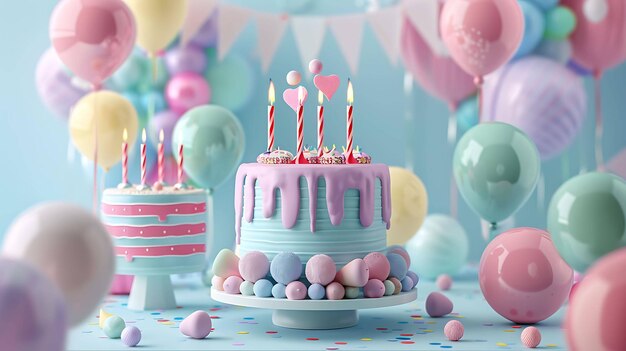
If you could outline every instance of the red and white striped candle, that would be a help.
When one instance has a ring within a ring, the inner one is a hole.
[[[141,185],[144,186],[146,185],[147,163],[146,148],[146,132],[145,127],[142,132],[142,136],[141,153]]]
[[[179,138],[179,139],[179,140],[178,161],[178,171],[177,175],[178,180],[177,183],[179,184],[183,184],[183,164],[184,160],[183,149],[183,145],[182,132]]]
[[[274,85],[272,80],[270,78],[270,82],[268,92],[268,144],[267,149],[270,153],[274,146],[274,139],[275,141],[274,132],[274,114],[275,90]]]
[[[124,185],[128,184],[128,141],[127,143],[128,137],[128,133],[126,128],[124,128],[123,133],[122,154],[122,184],[125,184]]]
[[[163,145],[164,139],[164,133],[163,129],[161,129],[159,134],[158,153],[158,182],[163,184],[164,180],[164,143]]]
[[[318,123],[318,129],[317,138],[318,146],[317,144],[318,157],[322,156],[323,152],[324,132],[324,105],[323,107],[324,96],[321,90],[318,93],[318,107],[317,111]]]
[[[352,155],[353,145],[353,99],[354,101],[353,95],[353,91],[352,84],[350,80],[348,80],[347,101],[348,104],[347,109],[347,141],[346,152],[348,155]]]
[[[299,159],[300,156],[303,155],[303,101],[304,97],[303,88],[299,86],[298,91],[298,98],[297,121],[297,154],[296,159]]]

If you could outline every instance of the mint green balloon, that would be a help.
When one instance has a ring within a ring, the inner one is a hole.
[[[548,228],[554,243],[562,258],[573,268],[582,273],[597,260],[607,254],[626,245],[626,182],[621,178],[608,173],[587,173],[573,178],[564,183],[553,196],[549,206],[548,217]]]
[[[470,207],[484,219],[493,224],[502,221],[517,211],[529,198],[537,183],[540,171],[540,160],[538,150],[532,141],[520,130],[508,124],[496,122],[480,124],[466,132],[459,141],[455,150],[453,161],[453,171],[459,191]]]
[[[577,23],[576,17],[572,10],[563,6],[559,6],[547,12],[546,17],[546,25],[544,34],[545,38],[555,40],[565,40],[572,32],[575,28]]]
[[[194,108],[185,113],[177,123],[173,132],[172,151],[178,161],[178,154],[179,146],[182,142],[184,159],[183,166],[186,173],[194,182],[207,189],[213,190],[227,179],[234,171],[241,161],[245,146],[245,135],[241,124],[232,112],[220,106],[212,105],[203,105]]]
[[[222,60],[211,60],[206,73],[206,78],[210,85],[216,88],[212,90],[211,103],[222,106],[237,112],[246,105],[250,100],[254,92],[255,74],[249,63],[242,57],[238,55],[231,54]]]

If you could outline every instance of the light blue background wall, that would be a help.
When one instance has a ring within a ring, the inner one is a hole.
[[[49,15],[56,1],[47,0],[3,1],[0,7],[0,148],[3,153],[0,169],[0,239],[14,217],[27,208],[41,201],[56,200],[70,201],[90,207],[90,181],[84,175],[79,162],[69,163],[67,159],[68,132],[66,125],[47,111],[39,100],[34,83],[34,73],[37,60],[49,45],[47,30]],[[401,166],[405,164],[409,144],[415,170],[427,187],[430,199],[430,212],[449,212],[449,179],[453,149],[446,141],[448,111],[446,106],[416,87],[411,100],[405,99],[402,91],[404,69],[391,66],[368,27],[365,34],[359,74],[352,77],[355,87],[355,141],[371,154],[377,162]],[[233,50],[246,56],[256,71],[255,85],[257,92],[246,108],[238,113],[247,134],[244,162],[252,162],[265,146],[267,79],[272,76],[278,84],[277,90],[285,89],[284,74],[291,69],[302,70],[292,34],[288,32],[267,75],[260,72],[254,46],[254,30],[248,28]],[[581,166],[593,169],[593,104],[590,100],[588,117],[581,135],[567,153],[542,165],[546,183],[546,203],[540,203],[535,194],[515,218],[518,225],[544,227],[545,223],[545,206],[560,183],[578,172]],[[607,159],[626,146],[626,118],[625,113],[626,65],[607,72],[602,83],[605,114],[605,152]],[[233,241],[233,178],[215,192],[217,242],[222,246],[231,246]],[[326,108],[326,142],[340,144],[344,142],[345,80],[338,95]],[[276,104],[277,145],[292,149],[295,145],[295,117],[282,102]],[[484,243],[481,237],[478,217],[459,199],[459,216],[471,239],[473,261],[479,259]],[[328,33],[320,56],[325,65],[325,73],[336,73],[345,79],[350,75],[333,38]],[[307,106],[306,143],[315,144],[315,99],[311,98]],[[333,0],[313,4],[312,12],[330,12],[335,5],[338,12],[346,12],[353,2],[343,2],[339,7]],[[409,103],[416,112],[414,125],[408,129],[403,118]],[[253,2],[257,7],[269,3],[276,8],[285,1],[259,1]],[[589,94],[591,83],[586,81]]]

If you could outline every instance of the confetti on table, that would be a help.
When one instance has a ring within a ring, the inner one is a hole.
[[[318,341],[319,339],[320,338],[313,337],[309,337],[304,340],[313,341]]]
[[[364,337],[366,338],[362,338],[359,340],[364,341],[371,341],[374,339],[370,338]]]
[[[505,347],[509,345],[507,344],[502,342],[498,342],[497,341],[496,346],[503,347]]]
[[[245,335],[250,333],[247,331],[238,331],[237,334]]]

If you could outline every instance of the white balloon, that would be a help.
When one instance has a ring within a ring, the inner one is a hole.
[[[63,294],[68,308],[68,321],[70,325],[75,326],[87,318],[99,304],[110,286],[114,271],[114,252],[110,237],[98,218],[78,206],[59,202],[41,204],[33,207],[20,215],[13,223],[6,234],[2,251],[6,256],[24,260],[32,264],[57,285]]]
[[[453,275],[457,274],[466,263],[469,252],[469,244],[467,235],[464,229],[456,219],[447,215],[439,214],[432,214],[427,216],[419,231],[406,243],[405,247],[411,258],[411,270],[417,272],[419,276],[428,279],[434,279],[443,274]]]
[[[598,23],[604,20],[608,13],[608,4],[606,0],[586,0],[583,5],[583,12],[585,16],[590,22],[594,23]]]

